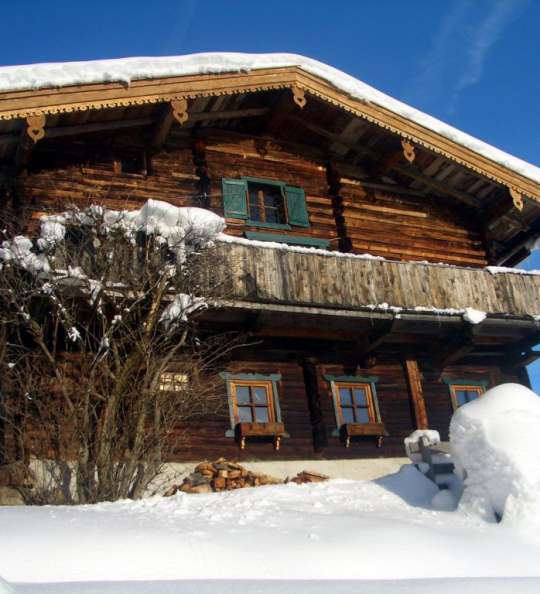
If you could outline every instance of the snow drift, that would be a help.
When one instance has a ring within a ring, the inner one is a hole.
[[[480,398],[459,408],[452,417],[450,428],[450,446],[457,473],[464,481],[464,491],[460,503],[460,509],[474,512],[489,520],[504,518],[504,523],[521,524],[536,522],[540,525],[540,398],[526,387],[516,384],[504,384],[490,390]]]

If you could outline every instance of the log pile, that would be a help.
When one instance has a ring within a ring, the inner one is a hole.
[[[329,476],[311,471],[305,471],[305,470],[298,473],[295,477],[286,479],[285,483],[286,482],[293,482],[299,484],[321,482],[328,480],[330,478]]]
[[[291,482],[299,484],[314,482],[320,482],[328,479],[329,477],[314,472],[302,471],[292,478],[282,479],[248,470],[236,462],[228,461],[223,457],[213,462],[206,461],[197,465],[192,473],[187,476],[180,485],[172,485],[165,491],[164,496],[172,496],[178,492],[193,493],[206,493],[226,491],[249,487],[280,484]]]

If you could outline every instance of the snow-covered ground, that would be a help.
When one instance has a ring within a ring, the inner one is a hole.
[[[540,591],[540,541],[534,531],[518,530],[509,525],[492,523],[462,509],[455,512],[435,511],[430,503],[437,491],[434,485],[412,466],[404,466],[400,472],[372,482],[339,480],[309,485],[290,484],[212,494],[187,495],[75,507],[0,507],[0,575],[15,585],[17,593],[112,593],[227,592],[271,594],[385,592],[454,592],[482,594],[512,591],[516,594]]]

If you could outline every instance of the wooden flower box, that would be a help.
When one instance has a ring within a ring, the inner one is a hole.
[[[377,446],[381,448],[383,439],[388,433],[383,423],[367,423],[363,424],[353,423],[348,423],[341,426],[340,432],[345,444],[345,447],[350,447],[351,439],[355,437],[373,437],[377,438]]]
[[[276,422],[260,423],[245,423],[238,423],[235,428],[235,433],[240,445],[240,449],[245,449],[246,440],[249,438],[268,438],[272,440],[275,450],[279,450],[281,438],[286,435],[284,424]]]

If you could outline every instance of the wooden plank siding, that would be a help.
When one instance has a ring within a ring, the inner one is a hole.
[[[202,418],[191,421],[187,427],[179,427],[173,439],[177,439],[178,453],[172,458],[177,461],[212,459],[222,456],[242,460],[344,459],[404,456],[403,439],[416,428],[413,403],[410,398],[405,371],[401,361],[388,359],[379,361],[374,367],[356,369],[356,376],[377,376],[376,388],[379,410],[388,435],[379,449],[374,438],[364,438],[353,441],[350,448],[345,448],[343,442],[336,434],[337,425],[333,399],[329,383],[325,379],[324,375],[345,376],[348,370],[342,365],[315,362],[316,378],[320,402],[317,421],[318,443],[316,448],[302,367],[300,363],[286,360],[285,354],[282,361],[265,361],[263,352],[259,361],[232,361],[227,370],[233,373],[282,374],[278,386],[282,421],[289,436],[283,439],[278,453],[273,449],[271,441],[265,442],[248,441],[245,450],[240,450],[234,438],[225,436],[230,427],[229,415],[225,411],[222,417]],[[450,419],[453,411],[448,387],[442,379],[466,377],[475,380],[487,380],[489,387],[505,381],[519,381],[517,373],[507,372],[503,374],[494,366],[469,366],[463,367],[450,367],[443,371],[424,371],[420,373],[429,427],[439,431],[442,439],[447,440]],[[326,436],[325,445],[321,445],[320,433],[322,429]],[[225,384],[222,397],[226,398]]]
[[[31,170],[17,180],[20,202],[31,207],[36,218],[48,210],[61,211],[72,205],[83,207],[97,202],[112,208],[138,208],[148,199],[164,200],[178,206],[203,205],[223,216],[222,178],[238,178],[245,176],[284,182],[304,189],[310,225],[289,230],[270,229],[249,225],[243,220],[227,219],[227,233],[241,237],[247,231],[270,231],[285,237],[289,234],[309,238],[329,241],[330,249],[337,250],[339,246],[352,246],[352,253],[367,253],[399,260],[423,260],[475,267],[485,266],[487,260],[478,222],[472,217],[464,215],[458,205],[425,196],[407,195],[364,188],[359,181],[343,179],[331,190],[326,163],[317,162],[274,143],[256,137],[214,136],[209,131],[204,138],[204,163],[202,167],[196,165],[193,152],[194,140],[175,132],[166,142],[165,149],[148,156],[148,170],[146,174],[120,172],[114,162],[123,149],[96,139],[84,147],[67,139],[52,139],[36,149]],[[206,172],[207,196],[201,199],[201,170]]]
[[[343,199],[345,224],[355,253],[368,253],[398,260],[424,260],[471,266],[483,266],[487,264],[485,249],[482,243],[478,223],[443,205],[435,203],[427,197],[394,195],[377,191],[367,191],[358,182],[354,184],[342,181],[340,193]]]
[[[222,243],[223,257],[229,258],[232,268],[238,270],[232,282],[233,299],[243,301],[347,309],[387,309],[386,305],[429,313],[429,308],[462,310],[470,307],[493,315],[540,316],[540,276],[519,274],[508,272],[493,274],[487,270],[482,270],[414,262],[401,262],[307,253],[236,243]]]

